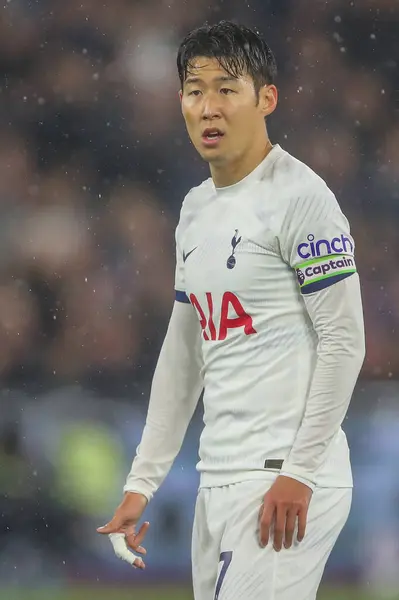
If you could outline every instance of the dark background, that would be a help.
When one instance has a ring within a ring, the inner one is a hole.
[[[120,499],[122,485],[142,429],[148,400],[148,387],[173,301],[174,229],[184,194],[208,175],[207,167],[196,155],[187,138],[180,112],[175,57],[180,38],[193,26],[227,17],[260,28],[276,55],[279,67],[279,107],[268,123],[271,139],[315,169],[329,183],[351,223],[362,286],[367,338],[367,356],[345,429],[351,442],[356,488],[352,516],[331,560],[325,579],[375,594],[377,598],[399,596],[398,426],[399,364],[399,214],[398,203],[399,145],[398,106],[399,6],[397,0],[228,0],[210,3],[206,0],[40,0],[4,0],[0,15],[0,373],[2,381],[0,403],[0,599],[25,597],[29,590],[68,586],[67,599],[84,583],[127,583],[189,580],[190,524],[197,480],[194,467],[201,422],[198,414],[173,471],[147,512],[154,524],[149,539],[149,568],[143,578],[113,557],[109,542],[95,533],[95,527],[109,518]]]

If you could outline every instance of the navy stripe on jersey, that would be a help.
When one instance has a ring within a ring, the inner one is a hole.
[[[304,295],[319,291],[328,287],[352,275],[355,271],[343,273],[328,277],[329,278],[322,279],[306,285],[301,288],[301,293]]]
[[[177,290],[175,290],[175,300],[179,302],[186,303],[190,303],[190,301],[185,292]]]

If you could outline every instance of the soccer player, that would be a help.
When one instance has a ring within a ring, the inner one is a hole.
[[[267,44],[256,32],[227,21],[193,30],[180,44],[177,61],[181,87],[181,107],[191,141],[203,159],[209,163],[211,177],[186,194],[176,232],[176,300],[153,379],[146,425],[124,489],[125,495],[111,522],[97,531],[110,535],[116,554],[136,567],[144,568],[142,542],[149,523],[135,531],[147,503],[160,486],[177,455],[203,388],[204,426],[200,441],[200,487],[197,499],[192,542],[193,581],[195,600],[314,600],[329,555],[347,519],[351,504],[352,480],[347,439],[341,428],[364,357],[364,332],[360,289],[354,256],[354,242],[334,194],[315,172],[269,140],[265,120],[276,109],[275,60]]]

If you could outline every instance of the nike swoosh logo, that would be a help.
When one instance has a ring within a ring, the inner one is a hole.
[[[186,254],[185,254],[183,250],[183,262],[185,263],[187,259],[197,248],[197,246],[195,247],[190,251]]]

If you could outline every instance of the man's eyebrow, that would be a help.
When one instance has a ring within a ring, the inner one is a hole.
[[[231,75],[223,75],[225,76],[220,76],[214,79],[217,81],[226,82],[237,82],[238,78]]]
[[[223,76],[218,76],[213,79],[213,81],[218,82],[237,82],[238,78],[233,76],[227,75],[221,75]],[[189,84],[198,83],[202,82],[202,79],[198,76],[191,76],[186,79],[184,83]]]

